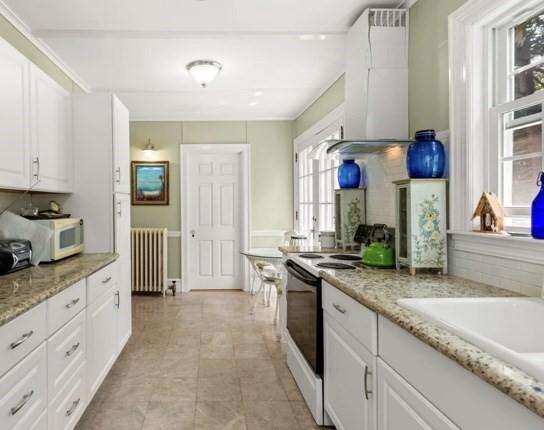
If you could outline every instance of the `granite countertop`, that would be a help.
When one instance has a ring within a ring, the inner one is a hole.
[[[287,245],[285,246],[281,246],[278,248],[283,254],[296,253],[320,253],[333,254],[337,253],[346,254],[354,254],[352,253],[360,254],[360,250],[345,250],[342,248],[324,248],[318,245],[314,246],[305,245],[299,246],[295,246]]]
[[[359,269],[348,271],[335,271],[329,270],[320,272],[323,279],[362,304],[393,322],[433,348],[455,361],[466,369],[497,388],[518,402],[544,418],[544,381],[538,381],[517,368],[496,358],[450,332],[426,321],[413,312],[398,305],[397,300],[401,298],[479,297],[511,297],[520,295],[513,292],[452,276],[424,275],[413,276],[403,271],[376,269]]]
[[[12,273],[0,276],[0,327],[37,305],[111,263],[117,259],[118,255],[114,253],[78,254],[77,255],[55,263],[50,263],[28,268]]]

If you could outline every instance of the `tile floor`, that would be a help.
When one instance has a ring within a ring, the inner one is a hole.
[[[278,341],[273,321],[273,311],[260,306],[253,317],[249,313],[253,297],[238,291],[217,292],[207,291],[165,297],[133,297],[133,335],[76,428],[78,430],[218,430],[304,430],[317,428],[286,365],[285,345]]]

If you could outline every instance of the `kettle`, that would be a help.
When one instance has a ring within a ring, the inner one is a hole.
[[[370,266],[383,267],[395,267],[395,253],[394,249],[391,245],[391,236],[385,224],[374,224],[372,227],[367,244],[364,248],[362,259],[363,264]]]

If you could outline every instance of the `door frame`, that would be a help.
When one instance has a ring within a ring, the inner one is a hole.
[[[250,211],[250,197],[251,193],[250,184],[250,170],[251,164],[250,149],[250,145],[242,143],[238,144],[225,144],[218,143],[214,144],[180,144],[180,179],[181,183],[180,192],[181,216],[181,277],[182,291],[185,292],[191,291],[187,283],[188,277],[185,269],[188,264],[189,241],[184,239],[189,237],[189,226],[186,221],[188,218],[188,209],[184,199],[188,194],[188,184],[187,180],[188,168],[188,153],[221,153],[240,154],[241,181],[240,200],[240,212],[241,216],[240,233],[239,241],[240,245],[240,250],[249,248],[251,222]],[[240,264],[240,280],[244,291],[248,290],[249,283],[248,266],[243,260]],[[241,254],[237,257],[242,259]]]

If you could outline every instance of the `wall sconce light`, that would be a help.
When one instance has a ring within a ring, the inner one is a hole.
[[[147,158],[151,158],[153,155],[155,151],[155,147],[154,146],[151,142],[151,138],[150,140],[149,138],[144,148],[143,149],[144,156]]]

